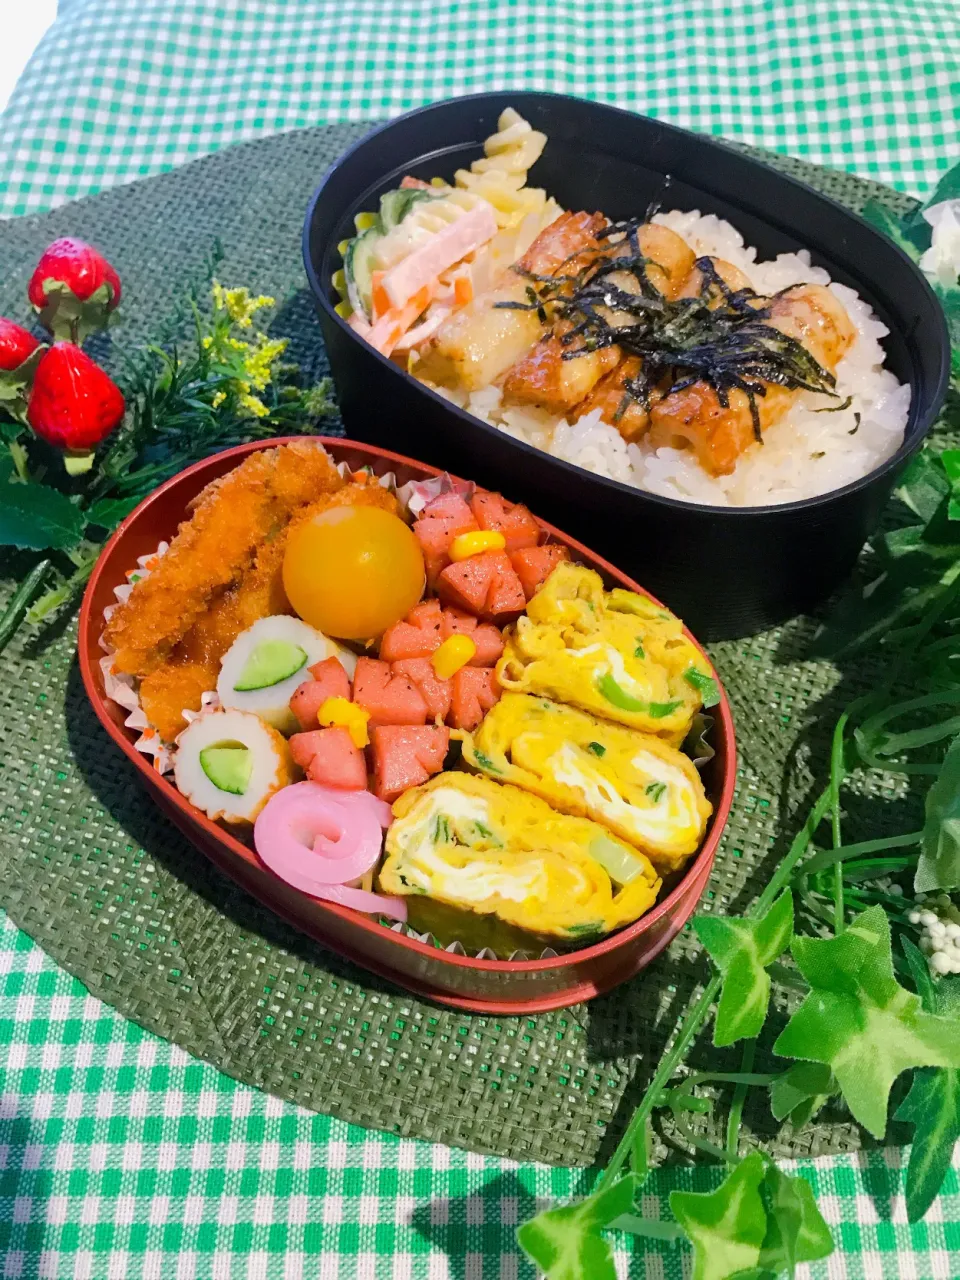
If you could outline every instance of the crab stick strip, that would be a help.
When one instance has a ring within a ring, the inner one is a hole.
[[[393,308],[400,308],[423,288],[433,286],[440,275],[467,255],[480,248],[497,234],[498,228],[495,213],[491,205],[484,201],[433,234],[421,245],[390,269],[381,283]]]

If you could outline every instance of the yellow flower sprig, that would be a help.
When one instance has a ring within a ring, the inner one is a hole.
[[[235,329],[251,330],[255,316],[260,310],[275,306],[275,299],[266,295],[252,296],[246,287],[228,289],[215,279],[212,284],[213,313],[211,330],[203,339],[203,345],[215,360],[236,373],[213,395],[212,406],[218,409],[232,393],[236,398],[237,409],[243,414],[259,418],[268,417],[270,410],[260,396],[273,382],[276,363],[289,345],[286,339],[274,339],[257,330],[248,341],[235,336]]]

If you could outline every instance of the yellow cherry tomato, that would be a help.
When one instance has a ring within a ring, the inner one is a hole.
[[[399,517],[381,508],[358,506],[332,507],[297,526],[289,535],[283,562],[283,586],[292,607],[304,621],[331,637],[368,641],[382,634],[390,625],[404,617],[421,598],[425,583],[424,559],[416,536]]]

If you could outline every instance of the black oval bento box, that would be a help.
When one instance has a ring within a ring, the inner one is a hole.
[[[810,608],[829,594],[847,575],[909,457],[919,446],[942,405],[949,376],[950,348],[943,311],[920,271],[896,245],[848,210],[805,185],[714,140],[599,103],[545,93],[495,92],[442,102],[405,115],[369,133],[328,171],[309,204],[303,236],[304,257],[348,434],[414,456],[524,499],[649,587],[706,640],[749,634]],[[505,107],[512,106],[548,136],[548,145],[529,178],[570,210],[599,210],[613,219],[635,216],[657,199],[669,207],[700,210],[730,220],[763,258],[807,247],[817,265],[865,297],[891,332],[885,342],[889,368],[913,390],[905,442],[893,457],[868,476],[833,493],[787,505],[750,508],[709,507],[660,497],[585,471],[520,442],[455,407],[367,345],[335,312],[331,278],[341,264],[336,245],[353,231],[353,214],[370,208],[405,175],[447,177],[476,159]]]

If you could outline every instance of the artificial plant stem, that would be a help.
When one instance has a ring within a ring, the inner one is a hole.
[[[830,799],[832,844],[835,851],[842,846],[840,799],[840,788],[844,773],[844,750],[845,730],[849,714],[846,710],[839,717],[834,730],[831,751],[830,774]],[[833,896],[834,904],[834,931],[837,936],[843,931],[845,920],[843,869],[841,863],[837,862],[834,868]]]
[[[918,845],[922,838],[922,831],[910,833],[860,842],[817,853],[803,865],[801,875],[807,876],[839,862],[892,849],[906,848]]]
[[[15,633],[28,607],[41,586],[51,567],[51,561],[45,557],[35,566],[20,585],[8,603],[0,620],[0,651],[1,653]]]
[[[660,1065],[640,1102],[595,1190],[604,1190],[614,1181],[628,1158],[638,1131],[655,1108],[659,1096],[684,1058],[686,1051],[707,1015],[721,985],[722,979],[720,973],[714,973],[696,1001],[690,1006],[673,1044],[661,1060]],[[831,793],[828,786],[819,796],[782,862],[753,906],[747,913],[748,918],[763,915],[791,878],[795,866],[803,856],[829,807]]]
[[[728,1114],[726,1134],[726,1145],[727,1159],[732,1163],[738,1160],[738,1145],[743,1109],[749,1085],[742,1081],[736,1085]],[[741,1063],[741,1072],[748,1075],[752,1070],[756,1046],[756,1039],[747,1039],[744,1044]]]
[[[662,1059],[657,1070],[595,1189],[599,1193],[615,1181],[632,1149],[635,1136],[653,1110],[659,1094],[669,1082],[684,1056],[697,1031],[704,1020],[720,988],[722,976],[714,974],[697,999],[689,1009],[672,1046]]]

